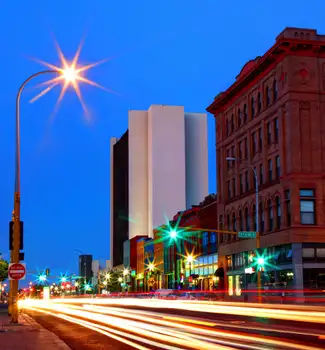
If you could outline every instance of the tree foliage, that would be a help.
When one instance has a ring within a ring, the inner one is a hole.
[[[8,262],[0,258],[0,282],[1,282],[7,279],[8,277]]]

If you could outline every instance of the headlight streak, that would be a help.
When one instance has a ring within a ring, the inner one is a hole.
[[[281,305],[272,305],[268,304],[264,305],[252,304],[248,307],[243,303],[228,303],[225,305],[219,302],[187,300],[142,299],[130,298],[112,299],[106,298],[100,299],[102,298],[84,298],[82,299],[56,299],[55,302],[60,303],[80,303],[84,303],[104,305],[135,306],[147,308],[155,308],[176,309],[201,312],[225,314],[244,316],[268,318],[294,321],[318,323],[325,323],[325,308],[320,306],[314,307],[308,307],[304,308],[300,306],[286,305],[280,309]]]
[[[157,318],[157,317],[168,318],[165,314],[161,314],[143,310],[127,310],[114,307],[97,306],[94,304],[119,304],[121,307],[128,300],[128,304],[132,304],[130,299],[93,299],[85,298],[83,299],[53,299],[49,302],[37,300],[30,300],[20,301],[20,304],[27,309],[31,308],[37,311],[44,309],[56,310],[53,316],[64,318],[70,315],[86,318],[99,322],[107,324],[150,337],[162,341],[199,349],[216,349],[210,342],[221,344],[231,345],[244,348],[255,349],[264,349],[265,347],[249,344],[243,344],[243,341],[280,346],[284,346],[292,349],[311,350],[320,349],[311,346],[301,345],[271,338],[265,337],[264,338],[247,335],[232,333],[228,331],[222,331],[211,329],[201,328],[186,324],[182,324]],[[128,333],[120,332],[122,336],[146,343],[149,339],[139,337]],[[160,326],[155,326],[141,322],[128,320],[131,318],[151,323],[159,324]],[[88,304],[82,306],[74,305],[65,305],[69,302],[81,304],[87,302]],[[152,307],[154,300],[145,300],[148,307]],[[115,333],[119,332],[114,329],[109,328],[104,330]],[[124,318],[105,316],[102,314],[111,314]],[[99,327],[99,324],[89,323],[93,327]],[[210,337],[226,338],[226,340],[214,339]],[[134,300],[137,306],[139,306],[139,300]],[[89,312],[84,310],[96,311],[96,314]],[[183,323],[189,320],[185,318],[182,318]],[[175,328],[182,329],[182,331],[174,331]],[[166,349],[173,348],[163,344]],[[69,315],[60,315],[59,312],[65,313]],[[199,302],[201,307],[206,303]],[[84,320],[77,319],[78,322],[84,322]],[[76,322],[73,316],[71,322]],[[211,303],[205,306],[211,307]],[[171,308],[177,308],[174,304]],[[237,343],[230,341],[234,339]],[[218,349],[222,349],[219,344]],[[155,316],[150,318],[148,315]],[[205,341],[209,340],[210,344]]]
[[[57,305],[51,305],[51,303],[43,303],[43,305],[34,305],[30,302],[30,306],[24,305],[25,308],[33,308],[36,312],[39,308],[43,308],[52,310],[66,314],[89,319],[98,322],[110,325],[119,328],[123,328],[134,333],[142,334],[147,337],[152,337],[161,341],[179,345],[194,349],[211,350],[217,348],[206,341],[201,341],[194,338],[189,334],[187,335],[181,332],[176,332],[171,329],[166,329],[141,322],[132,321],[115,317],[107,316],[100,314],[79,310],[75,307],[71,308]],[[231,349],[233,348],[226,347],[223,349]],[[222,349],[220,346],[218,349]]]

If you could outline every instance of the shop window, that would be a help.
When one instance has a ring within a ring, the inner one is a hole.
[[[272,159],[269,159],[268,162],[268,179],[271,183],[273,177],[272,174]]]
[[[215,242],[216,244],[216,233],[214,232],[212,232],[210,238],[210,243],[214,244]]]
[[[274,139],[275,143],[278,143],[279,133],[279,127],[278,118],[276,118],[273,120],[274,134]]]
[[[276,167],[276,179],[280,179],[279,178],[281,174],[280,165],[280,157],[278,156],[277,155],[275,159]]]
[[[301,224],[307,224],[311,225],[315,224],[315,209],[314,190],[312,189],[301,189],[300,192],[300,210]]]
[[[203,247],[206,247],[208,244],[209,237],[208,236],[208,232],[203,232],[202,237],[202,243]]]
[[[276,221],[277,229],[280,229],[281,223],[281,208],[280,197],[276,197],[276,201],[275,199],[276,205],[276,216],[277,220]]]
[[[255,101],[253,95],[251,98],[251,118],[253,119],[255,116]]]
[[[227,269],[232,269],[232,257],[233,256],[229,255],[225,257],[227,258],[226,259]]]
[[[312,260],[316,259],[315,258],[315,248],[303,248],[302,251],[302,255],[303,259]]]
[[[273,229],[273,210],[271,200],[268,200],[268,208],[269,224],[269,231],[272,231]]]
[[[258,92],[258,99],[257,101],[258,113],[260,113],[262,109],[262,101],[261,94],[262,93]]]
[[[286,212],[287,226],[290,226],[291,224],[291,211],[290,194],[290,190],[285,190],[285,198]]]
[[[237,115],[238,121],[238,127],[240,127],[242,123],[242,118],[241,111],[242,110],[238,109],[238,117]]]
[[[272,142],[272,135],[271,128],[271,124],[269,121],[267,124],[267,143],[269,146]]]
[[[317,260],[325,260],[325,248],[316,248],[316,252]]]

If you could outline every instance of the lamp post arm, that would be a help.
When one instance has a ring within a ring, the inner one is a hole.
[[[46,71],[41,71],[33,74],[26,79],[21,85],[19,88],[16,99],[16,169],[15,188],[15,192],[20,192],[20,100],[22,92],[27,83],[34,78],[40,75],[50,73],[57,73],[59,74],[61,72],[54,70],[44,70]]]

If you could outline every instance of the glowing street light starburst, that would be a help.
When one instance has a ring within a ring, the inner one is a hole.
[[[69,87],[72,87],[79,99],[83,109],[86,115],[88,114],[87,109],[82,96],[80,88],[79,83],[84,83],[100,88],[109,92],[114,92],[107,89],[95,82],[86,78],[84,75],[86,71],[108,60],[103,60],[83,66],[78,63],[82,45],[80,44],[72,60],[68,61],[61,50],[57,43],[57,51],[59,56],[60,62],[60,67],[41,60],[37,59],[38,62],[49,68],[51,72],[59,74],[54,78],[40,84],[43,86],[47,86],[37,95],[29,102],[34,102],[46,94],[58,85],[62,85],[61,91],[57,101],[57,105],[60,103]]]

